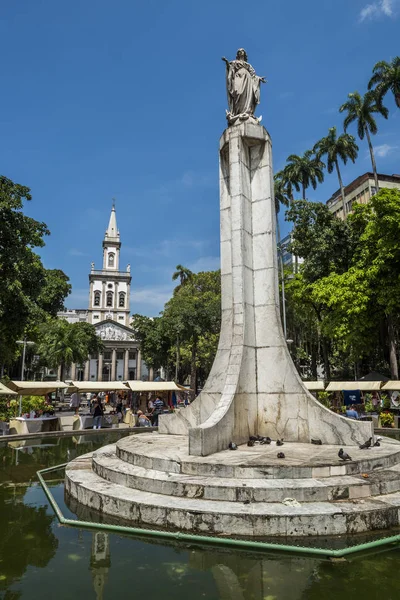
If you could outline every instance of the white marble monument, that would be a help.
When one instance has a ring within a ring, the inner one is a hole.
[[[224,132],[220,140],[220,224],[221,246],[222,322],[218,349],[211,372],[203,390],[191,406],[170,415],[160,416],[159,433],[188,434],[190,455],[205,456],[226,449],[230,441],[241,444],[254,434],[284,439],[288,441],[309,443],[312,438],[320,439],[324,444],[355,445],[364,442],[372,433],[372,423],[354,421],[333,413],[318,402],[305,388],[290,356],[283,334],[280,315],[276,235],[276,219],[273,186],[272,147],[269,134],[254,116],[254,110],[259,98],[254,96],[253,104],[247,104],[247,112],[233,117],[231,102],[228,117],[230,125]],[[227,61],[227,79],[233,76]],[[235,91],[235,87],[231,82],[227,95]],[[249,84],[254,91],[254,72]],[[235,73],[240,72],[236,64]]]

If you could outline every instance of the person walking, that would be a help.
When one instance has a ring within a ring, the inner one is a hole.
[[[72,407],[75,411],[75,415],[78,415],[79,413],[79,409],[81,402],[80,394],[78,392],[74,392],[71,396],[70,403],[71,409]]]
[[[101,428],[101,424],[102,418],[104,414],[104,411],[100,402],[97,398],[94,403],[93,420],[93,429],[99,429]]]

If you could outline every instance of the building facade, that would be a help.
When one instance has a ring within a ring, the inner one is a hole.
[[[367,172],[357,178],[344,188],[345,196],[345,211],[343,211],[343,203],[340,189],[336,191],[326,203],[330,211],[341,220],[344,220],[348,214],[352,211],[352,207],[354,203],[366,204],[377,191],[375,185],[375,181],[373,173]],[[394,189],[400,189],[400,175],[396,174],[390,175],[382,174],[378,174],[378,179],[379,189],[385,188]]]
[[[300,257],[296,256],[289,251],[289,245],[292,241],[292,233],[289,233],[286,237],[282,238],[279,244],[278,249],[278,253],[281,252],[282,256],[283,267],[288,270],[290,269],[293,273],[298,273],[299,267],[304,261],[304,259]]]
[[[141,357],[140,344],[135,340],[133,331],[130,325],[130,290],[131,282],[130,265],[124,270],[120,270],[120,257],[121,245],[120,234],[117,227],[115,206],[113,205],[107,229],[102,244],[103,250],[102,269],[95,269],[95,265],[92,261],[89,276],[89,294],[88,309],[66,309],[57,315],[71,323],[86,322],[93,324],[99,337],[103,340],[105,350],[97,356],[90,356],[84,365],[72,364],[65,378],[74,380],[93,381],[122,381],[136,379],[148,380],[151,375]]]

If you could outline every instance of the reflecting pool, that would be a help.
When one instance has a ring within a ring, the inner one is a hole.
[[[121,433],[108,434],[47,439],[43,441],[20,442],[10,445],[0,440],[0,598],[6,600],[89,599],[113,599],[131,598],[189,600],[205,599],[242,600],[376,600],[397,600],[400,595],[400,547],[373,554],[355,556],[345,561],[333,561],[290,555],[256,553],[151,542],[126,536],[60,526],[35,476],[37,470],[62,463],[119,438]],[[56,479],[49,485],[67,517],[68,510],[63,503],[63,486]]]

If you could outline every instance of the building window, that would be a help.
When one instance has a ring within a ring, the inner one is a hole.
[[[120,352],[120,351],[116,353],[116,356],[117,360],[123,360],[124,358],[124,352]]]
[[[110,253],[108,256],[108,266],[110,267],[114,267],[115,256],[114,253]]]
[[[120,292],[119,295],[119,307],[125,307],[125,294],[124,292]]]
[[[94,306],[100,306],[101,296],[101,295],[100,291],[96,291],[94,294]]]
[[[136,352],[134,351],[129,351],[129,359],[132,360],[136,359]]]
[[[106,298],[107,298],[106,302],[106,306],[108,307],[112,307],[113,305],[113,293],[112,291],[108,291],[107,294]]]
[[[109,351],[105,352],[104,351],[103,357],[104,355],[104,360],[111,360],[111,352]]]
[[[95,319],[99,319],[99,315],[94,315],[93,317],[94,321]]]
[[[124,321],[125,317],[124,316],[120,316],[118,317],[120,321]]]

